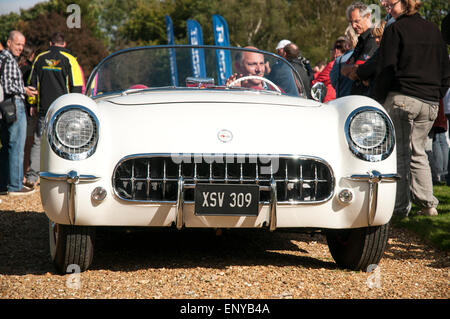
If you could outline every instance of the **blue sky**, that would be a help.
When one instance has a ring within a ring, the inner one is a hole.
[[[0,0],[0,15],[5,14],[7,14],[13,11],[17,13],[21,12],[20,11],[19,8],[26,9],[33,7],[36,3],[47,1],[48,0]]]

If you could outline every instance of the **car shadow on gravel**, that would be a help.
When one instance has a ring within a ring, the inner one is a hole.
[[[91,270],[129,271],[152,268],[194,268],[199,267],[223,269],[229,266],[297,266],[308,268],[333,270],[338,268],[330,258],[318,257],[307,250],[299,247],[295,242],[305,243],[316,242],[327,249],[324,235],[316,235],[312,238],[307,234],[295,231],[279,230],[272,232],[265,230],[226,230],[218,237],[213,229],[186,229],[179,231],[172,228],[136,228],[128,229],[122,228],[98,227],[94,257]],[[0,275],[25,275],[29,274],[40,275],[50,273],[54,274],[55,270],[50,260],[48,244],[48,220],[45,214],[37,212],[17,212],[9,211],[0,211]],[[429,260],[428,267],[439,268],[448,267],[448,257],[441,251],[430,252],[424,243],[413,241],[403,232],[394,229],[391,238],[396,239],[388,246],[384,257],[398,260],[419,259]]]
[[[332,262],[322,260],[308,256],[308,251],[299,248],[291,240],[302,241],[311,235],[297,233],[283,232],[271,232],[264,230],[223,230],[222,235],[217,235],[215,231],[210,229],[184,229],[180,231],[172,228],[168,229],[142,229],[136,228],[129,230],[105,228],[101,228],[97,230],[95,257],[91,269],[106,269],[114,271],[132,271],[140,269],[157,268],[194,268],[198,267],[224,269],[229,266],[299,266],[313,268],[335,269],[336,265]]]

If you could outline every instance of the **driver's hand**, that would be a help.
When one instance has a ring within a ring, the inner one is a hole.
[[[229,86],[229,84],[230,84],[237,79],[242,77],[244,75],[235,73],[231,75],[227,80],[225,84],[227,85],[225,86]],[[237,82],[239,83],[234,84],[234,86],[239,86],[239,87],[241,86],[241,82]]]

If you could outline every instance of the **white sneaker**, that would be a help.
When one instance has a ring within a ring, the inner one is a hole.
[[[36,193],[36,189],[31,189],[25,186],[23,186],[23,188],[21,190],[17,191],[10,191],[9,190],[8,195],[13,196],[21,196],[33,194],[35,191]]]
[[[419,211],[417,213],[418,215],[425,216],[437,216],[438,214],[438,212],[436,208],[432,207],[427,207],[429,208],[423,208]]]

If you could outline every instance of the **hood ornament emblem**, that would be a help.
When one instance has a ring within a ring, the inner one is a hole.
[[[226,143],[230,142],[233,138],[233,133],[232,135],[231,131],[224,129],[223,129],[219,131],[217,135],[218,138],[222,143]]]

